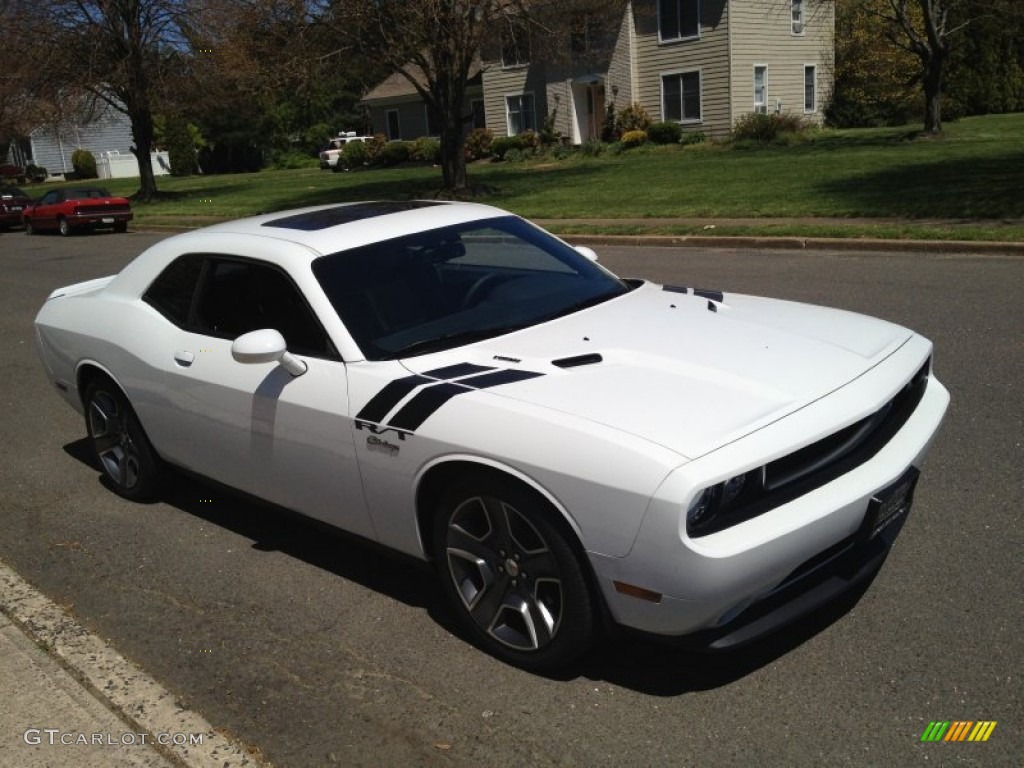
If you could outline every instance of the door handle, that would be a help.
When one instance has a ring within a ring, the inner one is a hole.
[[[182,367],[189,367],[194,361],[194,356],[193,352],[186,350],[179,350],[174,353],[174,359],[177,364]]]

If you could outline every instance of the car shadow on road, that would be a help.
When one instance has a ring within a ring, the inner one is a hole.
[[[301,515],[179,471],[170,471],[166,486],[154,503],[164,503],[251,541],[253,551],[282,553],[412,607],[424,609],[433,621],[448,632],[472,643],[460,629],[448,607],[432,568],[428,564]],[[722,687],[753,673],[806,642],[850,611],[873,581],[873,576],[862,587],[757,643],[732,651],[710,653],[681,648],[645,636],[622,632],[601,640],[583,659],[557,673],[544,675],[552,680],[567,681],[581,678],[598,680],[654,696],[674,696]],[[93,454],[87,438],[64,445],[65,453],[97,472],[100,483],[113,492]]]

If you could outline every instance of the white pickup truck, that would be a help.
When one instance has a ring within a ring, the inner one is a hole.
[[[337,172],[345,169],[341,157],[345,145],[351,142],[362,142],[369,141],[372,137],[358,135],[354,132],[345,132],[331,139],[327,146],[322,149],[319,155],[319,164],[322,171],[328,169]]]

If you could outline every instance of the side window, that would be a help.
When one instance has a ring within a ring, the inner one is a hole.
[[[205,274],[194,318],[196,332],[232,339],[250,331],[267,328],[276,329],[283,335],[290,351],[322,357],[338,357],[322,328],[296,287],[284,273],[273,267],[246,261],[211,258]]]
[[[39,203],[43,205],[53,204],[53,203],[57,202],[58,193],[55,191],[50,191],[43,196],[40,200]]]
[[[197,255],[187,255],[178,258],[165,268],[144,294],[143,299],[173,323],[182,328],[187,327],[192,300],[202,267],[204,257]]]

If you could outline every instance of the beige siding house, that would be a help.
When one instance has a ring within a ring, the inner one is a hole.
[[[657,121],[676,121],[687,131],[699,131],[712,138],[725,138],[739,118],[752,112],[785,112],[819,122],[832,84],[834,11],[833,0],[635,0],[624,3],[619,29],[593,30],[583,28],[573,34],[561,56],[534,55],[523,45],[510,46],[499,42],[481,53],[480,96],[483,122],[498,136],[542,129],[545,119],[553,115],[553,127],[575,145],[599,136],[607,103],[612,102],[617,110],[636,101]],[[397,110],[400,122],[402,103],[398,98],[368,98],[375,127],[393,137],[385,112]],[[400,137],[413,138],[418,127],[410,115]]]

